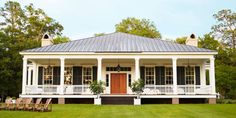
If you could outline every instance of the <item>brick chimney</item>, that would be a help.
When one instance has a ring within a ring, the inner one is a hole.
[[[49,33],[45,33],[42,38],[41,43],[42,48],[44,46],[52,45],[53,43],[52,38],[47,34]]]
[[[186,40],[185,44],[188,45],[198,47],[198,40],[194,34],[191,34]]]

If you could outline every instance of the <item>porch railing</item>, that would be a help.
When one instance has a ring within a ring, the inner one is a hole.
[[[25,93],[28,94],[60,94],[62,89],[63,89],[63,94],[84,94],[84,95],[88,94],[88,95],[93,93],[90,92],[89,85],[65,85],[62,87],[59,85],[27,85],[25,89]],[[205,94],[211,94],[211,90],[212,90],[210,85],[177,85],[177,94],[181,95],[192,94],[204,95]],[[155,95],[170,94],[174,94],[174,89],[173,85],[145,85],[144,90],[142,94],[147,95]]]
[[[89,86],[90,85],[65,85],[64,88],[64,94],[92,94],[90,91]]]
[[[178,91],[177,89],[178,94],[211,94],[211,86],[209,85],[178,85],[177,87]]]
[[[25,92],[27,94],[59,94],[61,93],[61,89],[63,89],[63,94],[92,94],[89,89],[89,85],[66,85],[62,87],[59,85],[26,85],[28,86],[24,86],[26,87]]]
[[[209,85],[177,85],[177,94],[184,94],[182,95],[187,94],[200,94],[198,95],[205,94],[211,94],[211,86]],[[173,85],[145,85],[144,90],[142,94],[153,94],[151,95],[156,94],[174,94],[174,89]]]
[[[145,85],[144,89],[143,94],[173,94],[173,85]]]

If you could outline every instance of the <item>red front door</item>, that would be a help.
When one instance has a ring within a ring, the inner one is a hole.
[[[111,94],[126,94],[127,92],[127,84],[126,73],[112,73],[111,76]]]

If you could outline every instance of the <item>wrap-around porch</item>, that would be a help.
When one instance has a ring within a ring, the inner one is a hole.
[[[189,95],[215,95],[215,80],[214,57],[207,58],[205,57],[180,57],[174,56],[166,58],[148,58],[136,57],[132,58],[122,57],[104,58],[106,57],[86,58],[75,58],[64,57],[56,58],[52,56],[42,57],[43,58],[25,57],[23,59],[23,68],[22,95],[92,95],[89,89],[89,84],[93,81],[98,80],[96,81],[102,80],[105,84],[106,88],[102,95],[133,95],[130,86],[132,82],[140,78],[144,80],[145,86],[142,96],[153,96],[182,95],[180,96]],[[207,80],[206,73],[209,69],[209,80]],[[117,66],[120,66],[118,71]]]

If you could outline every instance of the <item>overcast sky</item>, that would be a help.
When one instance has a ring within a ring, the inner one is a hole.
[[[110,33],[115,31],[115,24],[119,23],[123,19],[129,17],[144,18],[149,19],[155,23],[157,28],[160,32],[164,38],[173,38],[189,35],[190,33],[194,33],[199,36],[200,36],[211,31],[211,26],[216,23],[216,22],[212,15],[218,11],[224,9],[230,9],[236,12],[236,0],[14,0],[19,2],[22,6],[27,5],[32,2],[36,8],[40,8],[44,10],[49,16],[53,18],[64,26],[63,35],[70,37],[72,40],[77,39],[89,37],[94,35],[94,33]],[[0,7],[2,7],[7,0],[0,0]]]

